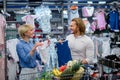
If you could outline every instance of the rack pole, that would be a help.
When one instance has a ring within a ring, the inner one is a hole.
[[[68,0],[68,6],[67,4],[68,8],[68,19],[70,16],[70,8],[71,2],[72,1]],[[68,27],[69,25],[69,19],[68,21]]]
[[[6,39],[5,38],[6,34],[5,36],[6,27],[4,27],[4,40],[5,50],[4,48],[5,52],[4,50],[5,54],[5,59],[4,63],[5,67],[4,65],[5,69],[4,67],[5,71],[4,69],[5,73],[5,80],[8,80],[7,71],[7,59],[6,46]],[[6,6],[7,0],[3,0],[3,9],[5,13],[6,11]],[[5,16],[5,18],[6,18],[6,17]]]
[[[7,0],[3,0],[3,10],[6,11],[6,6]]]

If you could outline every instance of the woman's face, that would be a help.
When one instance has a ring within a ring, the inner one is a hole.
[[[33,38],[34,34],[34,29],[30,29],[25,33],[25,37],[32,38]]]
[[[76,34],[78,32],[78,28],[75,21],[72,21],[69,28],[70,28],[72,34]]]

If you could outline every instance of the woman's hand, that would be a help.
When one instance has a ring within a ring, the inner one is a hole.
[[[42,46],[44,44],[41,42],[36,42],[35,44],[35,48],[39,46]]]
[[[35,51],[38,46],[42,46],[44,44],[41,42],[36,42],[30,53],[32,55],[33,55]]]

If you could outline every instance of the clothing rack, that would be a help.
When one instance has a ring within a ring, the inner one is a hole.
[[[9,23],[26,23],[23,21],[6,21]]]
[[[104,6],[102,7],[107,6],[113,6],[115,4],[119,5],[119,1],[109,2],[111,1],[107,2],[109,1],[104,1],[107,3],[104,3],[100,4],[99,1],[95,0],[97,1],[90,1],[93,3],[87,3],[87,1],[80,1],[77,3],[73,3],[71,0],[67,1],[58,1],[54,2],[54,0],[52,1],[48,1],[46,0],[42,2],[41,1],[37,2],[39,1],[35,2],[27,2],[29,1],[21,2],[17,1],[19,2],[15,1],[17,2],[9,1],[7,1],[7,2],[4,0],[4,9],[6,9],[8,11],[13,10],[17,10],[21,8],[22,7],[26,6],[26,5],[31,7],[33,11],[34,8],[32,7],[35,6],[33,7],[38,6],[42,4],[43,4],[51,6],[51,9],[55,9],[55,6],[59,6],[59,8],[62,8],[61,5],[64,6],[62,7],[66,9],[68,8],[68,5],[76,5],[80,7],[83,6],[88,6],[88,4],[92,6]],[[17,7],[12,7],[13,5],[16,6],[18,7],[16,8]],[[8,8],[9,5],[11,7],[13,8]]]

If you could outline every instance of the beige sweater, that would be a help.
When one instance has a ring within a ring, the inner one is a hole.
[[[68,44],[71,51],[72,59],[75,60],[79,60],[86,59],[89,64],[93,63],[94,57],[94,46],[93,42],[89,37],[85,35],[83,36],[79,36],[75,38],[73,34],[71,34],[67,36],[66,40],[68,40]]]

